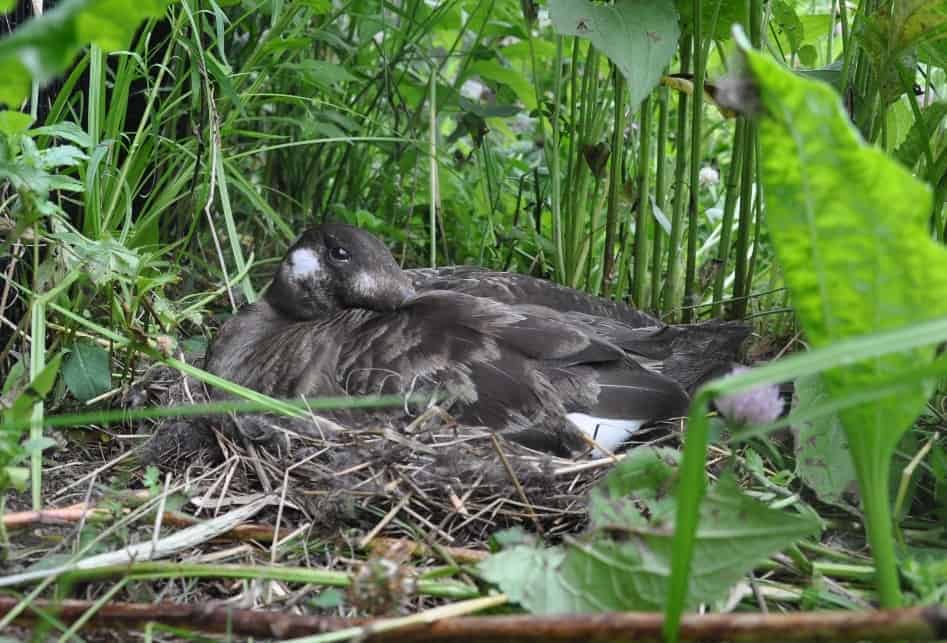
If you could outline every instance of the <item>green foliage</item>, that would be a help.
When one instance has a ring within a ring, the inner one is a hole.
[[[111,388],[111,371],[108,351],[93,343],[86,341],[80,341],[74,345],[64,361],[62,371],[65,384],[71,393],[79,400],[84,402],[103,394]]]
[[[851,507],[850,501],[846,501],[845,495],[856,491],[856,476],[844,430],[837,415],[830,414],[805,422],[796,427],[795,443],[796,473],[816,494],[823,502]],[[829,399],[818,376],[796,379],[795,388],[799,400],[798,411],[804,413]]]
[[[162,16],[169,0],[65,0],[42,16],[31,20],[0,41],[0,102],[15,107],[28,95],[31,79],[44,82],[66,69],[82,46],[92,43],[107,51],[117,50],[127,46],[136,28],[144,18]]]
[[[3,427],[0,431],[0,490],[6,491],[11,486],[23,490],[28,476],[28,469],[17,465],[31,455],[32,449],[42,449],[46,444],[21,445],[23,431],[13,428],[18,423],[22,423],[30,418],[34,405],[46,397],[55,383],[61,360],[61,353],[49,362],[43,370],[17,394],[10,405],[2,410],[2,421]],[[9,383],[11,388],[4,391],[4,397],[15,390],[10,382],[5,382],[4,389]]]
[[[678,19],[672,0],[648,0],[644,2],[621,0],[611,5],[593,4],[587,0],[549,0],[550,17],[559,33],[587,38],[613,61],[625,76],[630,95],[630,105],[635,109],[657,84],[664,69],[671,60],[677,48],[679,33]]]
[[[931,104],[921,112],[921,118],[913,121],[910,129],[904,140],[894,152],[894,156],[909,169],[914,167],[922,157],[931,142],[932,135],[937,129],[938,125],[947,114],[947,102],[939,102]]]
[[[520,544],[496,554],[479,566],[481,576],[499,586],[512,599],[534,613],[655,610],[665,606],[672,559],[676,478],[673,465],[677,460],[677,452],[664,449],[640,448],[630,453],[591,495],[589,532],[563,546],[546,548]],[[795,515],[772,509],[743,493],[731,478],[725,477],[709,492],[701,509],[700,525],[696,538],[697,555],[688,596],[688,605],[721,600],[736,582],[771,554],[820,529],[819,521],[811,516]]]
[[[929,238],[925,223],[931,208],[931,194],[927,187],[875,149],[864,146],[848,122],[833,93],[825,86],[794,77],[763,56],[747,51],[749,67],[760,88],[762,104],[768,116],[761,121],[761,145],[772,152],[761,159],[771,235],[793,297],[794,306],[813,346],[822,346],[843,338],[898,327],[947,314],[947,302],[939,293],[947,292],[947,252]],[[931,385],[920,382],[909,392],[842,411],[841,416],[865,499],[872,543],[878,557],[890,546],[887,487],[889,461],[901,435],[908,429],[930,395]],[[828,370],[823,376],[829,395],[837,396],[854,389],[867,389],[885,379],[911,371],[933,359],[933,346]],[[888,605],[897,600],[896,575],[892,586],[882,583],[883,601]],[[879,567],[895,564],[893,560],[878,560]]]
[[[730,39],[732,26],[735,24],[748,25],[748,3],[744,0],[703,0],[700,4],[701,30],[701,37],[722,41]],[[677,0],[677,6],[680,16],[682,30],[686,32],[693,32],[694,0]]]

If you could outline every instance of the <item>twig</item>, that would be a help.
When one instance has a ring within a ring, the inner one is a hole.
[[[495,449],[503,465],[516,489],[518,494],[526,507],[529,515],[536,528],[538,533],[542,536],[544,535],[544,530],[524,490],[504,453],[498,440],[495,435],[491,434],[491,439]]]
[[[10,586],[78,570],[90,569],[162,557],[196,546],[230,530],[248,520],[270,503],[270,497],[263,497],[254,502],[208,521],[187,528],[159,540],[156,545],[151,542],[140,543],[117,550],[81,559],[74,563],[46,569],[36,570],[0,577],[0,587]]]
[[[384,527],[392,521],[395,517],[405,506],[412,498],[411,492],[408,492],[387,513],[358,543],[358,549],[365,549]]]
[[[210,633],[226,633],[237,636],[281,639],[345,630],[362,632],[368,642],[423,641],[428,643],[463,641],[562,641],[621,639],[640,641],[660,641],[664,615],[657,613],[609,613],[551,616],[515,615],[432,619],[430,610],[425,621],[384,631],[362,619],[348,619],[295,615],[284,612],[238,609],[217,605],[114,603],[103,607],[89,619],[87,626],[134,629],[151,622]],[[947,607],[930,606],[886,610],[809,612],[765,614],[745,613],[686,615],[682,621],[681,640],[722,641],[751,641],[768,640],[791,641],[889,641],[905,639],[931,641],[947,637]],[[53,613],[63,622],[72,623],[93,606],[91,601],[65,601],[58,605],[48,601],[36,600],[13,621],[24,626],[37,622],[39,611]],[[19,600],[13,597],[0,597],[0,616],[17,607]]]
[[[407,548],[408,553],[422,557],[431,556],[435,554],[430,547],[422,543],[400,538],[382,538],[373,538],[370,544],[370,548],[373,552],[383,555],[388,551],[394,548]],[[476,563],[484,560],[490,556],[489,552],[483,550],[461,547],[442,546],[443,550],[447,552],[453,559],[460,563]]]

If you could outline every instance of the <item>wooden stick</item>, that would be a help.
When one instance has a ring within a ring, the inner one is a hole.
[[[370,632],[366,640],[375,642],[420,641],[429,643],[463,641],[536,641],[613,640],[660,641],[664,615],[657,613],[611,613],[545,616],[520,615],[452,618],[384,631],[364,628],[371,620],[293,615],[285,612],[238,609],[220,605],[146,604],[113,603],[104,606],[88,620],[88,626],[130,630],[154,622],[211,633],[229,633],[236,636],[268,638],[298,637],[360,627]],[[929,641],[947,638],[947,606],[930,606],[872,611],[826,611],[772,614],[744,613],[686,615],[682,621],[681,640],[722,641],[813,641],[904,640]],[[28,625],[37,621],[36,611],[49,611],[66,623],[72,623],[94,606],[92,601],[71,601],[56,605],[48,601],[35,601],[13,620],[19,625]],[[18,599],[0,596],[0,616],[17,606]]]

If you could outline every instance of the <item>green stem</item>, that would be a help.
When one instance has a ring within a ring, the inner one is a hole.
[[[747,303],[746,296],[746,290],[748,266],[748,252],[753,212],[753,196],[755,157],[756,126],[748,122],[745,130],[741,185],[740,207],[735,257],[733,296],[734,300],[731,306],[730,317],[734,319],[742,319],[745,315]]]
[[[867,538],[870,545],[876,571],[877,587],[881,604],[885,608],[901,607],[902,601],[898,572],[889,495],[890,459],[886,455],[854,446],[852,450],[852,456],[856,467],[865,515]],[[871,440],[864,441],[860,433],[862,426],[856,431],[845,430],[851,445],[861,442],[867,444],[876,442]]]
[[[743,158],[746,123],[745,119],[739,118],[736,123],[733,141],[731,161],[728,173],[723,214],[721,224],[721,234],[718,248],[717,259],[718,263],[713,292],[712,316],[719,317],[722,313],[723,307],[722,303],[725,278],[728,273],[727,266],[729,258],[734,214],[736,205]]]
[[[669,92],[667,87],[662,85],[658,90],[658,106],[659,110],[656,159],[655,196],[655,206],[661,214],[665,214],[666,198],[667,135],[669,116]],[[660,300],[661,286],[660,277],[663,254],[663,243],[665,232],[661,225],[655,225],[653,236],[651,276],[651,296],[650,309],[656,313],[660,308]]]
[[[556,39],[555,75],[554,102],[552,121],[552,145],[550,170],[552,177],[552,193],[551,197],[553,222],[553,231],[556,256],[556,272],[561,283],[566,281],[566,270],[563,243],[563,226],[561,206],[560,144],[561,140],[561,127],[559,115],[561,100],[563,48],[563,36],[557,34]]]
[[[681,264],[679,256],[683,229],[683,216],[686,192],[685,174],[687,165],[687,139],[688,133],[687,104],[688,98],[686,93],[680,92],[678,97],[676,134],[675,138],[676,156],[674,181],[675,191],[670,236],[668,247],[667,275],[665,283],[661,310],[664,315],[668,315],[677,303],[678,299]],[[686,74],[689,69],[693,38],[688,35],[681,40],[680,49],[681,53],[680,74]]]
[[[625,94],[624,78],[617,66],[612,63],[612,70],[614,81],[614,113],[613,138],[611,155],[609,161],[609,183],[608,202],[606,216],[606,231],[602,273],[601,278],[601,292],[604,296],[608,296],[610,292],[614,269],[616,237],[622,162],[623,157]]]
[[[690,166],[688,210],[688,234],[684,305],[682,319],[686,323],[692,322],[696,300],[696,263],[699,210],[699,174],[702,158],[701,152],[702,136],[703,99],[706,53],[700,39],[700,13],[701,9],[699,0],[694,0],[694,66],[693,103],[691,113]]]
[[[651,143],[651,96],[649,95],[642,102],[640,108],[638,181],[638,204],[635,225],[633,289],[633,304],[644,308],[647,282],[648,252],[648,231],[652,216],[650,187],[651,157],[650,153]]]

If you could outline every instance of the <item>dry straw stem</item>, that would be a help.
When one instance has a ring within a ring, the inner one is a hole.
[[[392,629],[381,629],[394,622],[413,618],[369,620],[295,615],[283,612],[236,609],[216,605],[148,604],[116,603],[103,606],[89,618],[87,613],[95,604],[90,601],[65,601],[57,606],[47,601],[36,601],[14,621],[20,626],[36,623],[38,611],[53,613],[65,624],[84,616],[88,619],[87,626],[130,630],[152,622],[206,632],[265,638],[282,638],[357,631],[365,641],[423,641],[428,643],[466,641],[556,641],[632,639],[638,641],[660,641],[663,615],[655,613],[613,613],[558,616],[535,616],[523,615],[449,618],[432,622],[421,619],[416,623]],[[947,638],[947,607],[931,606],[873,611],[833,611],[781,614],[757,614],[749,613],[690,615],[683,618],[680,640],[723,641],[751,641],[768,640],[791,641],[885,641],[904,640],[929,641]],[[0,597],[0,615],[16,607],[17,598]],[[500,600],[504,597],[485,597]]]

